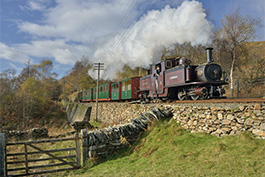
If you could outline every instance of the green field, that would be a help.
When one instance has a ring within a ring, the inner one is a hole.
[[[55,174],[50,176],[260,176],[265,176],[265,140],[256,139],[250,132],[244,132],[235,136],[227,136],[222,138],[218,138],[204,133],[190,133],[184,130],[173,120],[170,124],[167,120],[156,123],[150,127],[148,131],[143,134],[138,142],[130,148],[122,151],[104,160],[92,159],[81,169],[74,171]]]

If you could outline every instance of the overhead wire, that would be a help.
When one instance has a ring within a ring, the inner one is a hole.
[[[124,18],[122,18],[123,17],[127,16],[126,13],[128,11],[128,7],[129,8],[131,3],[128,3],[126,7],[123,9],[122,14],[121,12],[121,19],[120,17],[116,22],[112,31],[109,35],[109,39],[108,40],[110,40],[110,38],[114,36],[114,34],[117,30],[121,28]],[[108,56],[110,52],[110,50],[109,50],[111,44],[109,42],[108,46],[104,46],[103,49],[105,52],[106,56]],[[107,47],[108,49],[106,49]]]
[[[114,37],[118,37],[118,38],[112,46],[109,46],[109,54],[108,56],[110,59],[117,49],[118,45],[119,47],[120,42],[125,34],[127,30],[125,29],[124,28],[122,32],[119,36],[118,34],[115,36],[112,37],[116,38]],[[132,5],[130,6],[132,6],[130,10],[131,11],[127,11],[128,14],[124,14],[124,15],[121,19],[123,20],[132,13],[133,8],[135,5],[137,1],[138,0],[131,0],[134,2],[128,3],[128,6]]]
[[[113,57],[114,54],[118,51],[120,46],[128,37],[131,33],[133,31],[126,29],[128,30],[123,30],[123,32],[120,36],[118,41],[116,41],[115,45],[113,47],[110,56],[109,54],[109,58]],[[147,4],[145,0],[145,3],[141,6],[147,5],[145,9],[147,8],[148,9],[151,3],[151,2],[150,0]],[[131,8],[130,12],[131,14],[131,10],[134,8]],[[134,2],[136,2],[135,0]],[[134,4],[135,6],[135,3]]]

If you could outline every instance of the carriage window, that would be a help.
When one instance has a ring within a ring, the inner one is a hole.
[[[111,85],[111,91],[113,94],[114,90],[114,86],[116,85]]]
[[[125,91],[125,85],[126,85],[124,80],[122,83],[122,91]]]
[[[127,89],[127,90],[131,90],[131,80],[128,80]]]
[[[166,64],[165,62],[166,66],[167,69],[172,68],[172,61],[170,60],[166,60]]]

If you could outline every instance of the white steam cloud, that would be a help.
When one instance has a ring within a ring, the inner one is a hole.
[[[98,45],[98,49],[95,51],[92,62],[100,62],[104,63],[104,71],[102,75],[103,79],[111,79],[115,77],[116,72],[122,70],[123,66],[127,65],[132,68],[139,67],[147,67],[160,59],[163,49],[172,47],[176,43],[182,44],[185,42],[189,42],[193,45],[201,44],[205,45],[211,42],[213,24],[206,20],[206,14],[200,2],[194,1],[184,1],[177,9],[167,6],[163,9],[150,11],[138,21],[118,35],[109,40],[105,40],[104,43]],[[94,77],[95,72],[90,69],[89,74]]]

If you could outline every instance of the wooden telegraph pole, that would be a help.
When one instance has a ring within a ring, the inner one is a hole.
[[[104,63],[103,63],[97,62],[99,63],[94,63],[94,69],[97,70],[98,70],[97,86],[96,97],[96,116],[95,120],[98,121],[98,103],[99,89],[99,84],[100,74],[100,70],[104,70]]]

